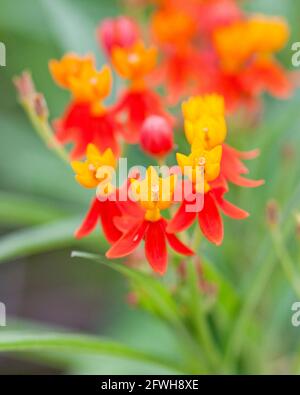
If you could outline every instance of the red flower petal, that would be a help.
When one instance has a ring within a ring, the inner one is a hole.
[[[182,254],[187,256],[194,255],[194,251],[192,250],[187,246],[179,240],[177,236],[171,233],[169,233],[166,231],[167,225],[168,224],[166,220],[163,220],[163,224],[165,231],[166,236],[169,244],[177,253]]]
[[[62,118],[58,120],[53,124],[56,132],[56,138],[62,143],[72,142],[74,146],[71,155],[71,159],[77,159],[84,156],[88,144],[91,143],[95,144],[102,152],[107,148],[111,148],[117,156],[119,153],[119,147],[116,138],[116,134],[119,130],[119,126],[113,117],[112,113],[108,112],[103,115],[94,115],[91,111],[91,107],[89,103],[80,103],[72,102],[67,108]]]
[[[226,144],[223,144],[222,149],[223,147],[222,154],[222,160],[221,164],[222,168],[222,172],[226,174],[236,173],[239,174],[248,174],[249,172],[248,168],[243,164],[239,158],[239,156],[235,150],[231,147]]]
[[[89,210],[82,224],[79,229],[75,232],[75,237],[79,239],[84,237],[91,233],[95,228],[99,219],[100,219],[101,211],[101,201],[100,203],[96,197],[92,202]]]
[[[187,205],[195,204],[193,203],[196,201],[186,202],[188,201],[183,201],[175,215],[169,223],[167,227],[167,232],[170,233],[175,233],[180,232],[190,227],[194,221],[196,217],[196,212],[188,212],[187,209]]]
[[[253,187],[258,187],[264,184],[266,182],[263,180],[253,180],[245,178],[237,174],[231,174],[229,178],[228,176],[228,180],[233,183],[240,186],[252,188]]]
[[[204,235],[208,240],[217,245],[221,244],[223,240],[223,222],[214,198],[211,193],[206,193],[204,200],[204,206],[202,211],[198,215],[199,224],[202,231]]]
[[[190,256],[195,254],[193,250],[190,249],[190,248],[180,241],[176,235],[169,233],[166,232],[166,236],[169,244],[176,252],[183,255]]]
[[[166,272],[167,266],[167,255],[166,240],[164,226],[162,221],[155,222],[148,222],[149,225],[145,234],[145,251],[147,259],[154,271],[162,275]]]
[[[221,172],[222,176],[229,181],[237,185],[245,187],[257,187],[264,184],[264,180],[253,180],[247,179],[241,176],[241,174],[246,174],[249,172],[246,166],[240,161],[239,157],[241,157],[241,153],[237,152],[231,147],[223,143],[223,151],[221,165]]]
[[[109,243],[113,243],[115,242],[122,236],[122,232],[116,227],[114,222],[113,219],[121,215],[117,202],[107,200],[102,203],[103,207],[101,211],[101,220],[103,231]]]
[[[267,60],[254,62],[244,73],[241,77],[241,80],[245,88],[245,89],[249,90],[252,94],[257,95],[267,90],[270,94],[283,99],[288,98],[291,94],[293,88],[291,82],[289,81],[288,74],[284,69],[279,63],[272,59],[273,60]]]
[[[136,223],[107,251],[106,256],[111,259],[112,258],[120,258],[128,255],[134,251],[139,245],[144,236],[149,224],[147,221],[141,221],[143,222]]]
[[[241,159],[245,160],[249,160],[257,158],[260,154],[260,149],[252,149],[254,150],[246,151],[242,151],[234,150],[237,156]]]
[[[224,214],[232,218],[237,219],[244,219],[248,217],[249,215],[250,214],[246,211],[234,205],[226,200],[222,198],[223,199],[218,200],[218,206],[220,207]]]

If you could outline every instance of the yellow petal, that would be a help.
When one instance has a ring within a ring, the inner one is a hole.
[[[221,161],[222,155],[222,147],[223,146],[219,145],[217,146],[211,150],[210,151],[206,151],[206,157],[208,162],[211,163],[218,163]]]
[[[85,173],[87,169],[87,165],[83,162],[77,161],[72,161],[71,164],[71,166],[75,173],[80,175]]]
[[[116,159],[111,149],[109,148],[107,149],[106,149],[102,156],[103,163],[108,166],[110,166],[114,168],[116,167]]]
[[[178,164],[181,168],[182,170],[184,167],[191,166],[192,166],[192,162],[191,158],[183,154],[179,153],[177,153],[176,156],[177,162]]]
[[[205,180],[208,181],[212,181],[216,179],[219,176],[220,172],[220,164],[218,163],[214,163],[216,164],[210,164],[206,166],[205,167]]]

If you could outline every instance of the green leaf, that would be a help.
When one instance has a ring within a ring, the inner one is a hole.
[[[167,322],[167,323],[174,331],[180,342],[180,344],[187,355],[189,359],[188,365],[190,369],[196,373],[205,372],[207,368],[203,360],[203,354],[202,349],[187,329],[181,318],[181,314],[174,299],[162,282],[149,275],[133,269],[123,264],[119,264],[111,261],[106,261],[106,258],[98,255],[76,251],[72,251],[72,257],[84,258],[98,262],[128,277],[133,284],[134,288],[143,293],[148,302],[151,307],[152,312]]]
[[[56,250],[68,246],[72,246],[79,243],[74,237],[74,232],[83,218],[77,217],[70,218],[48,224],[37,226],[14,232],[5,236],[0,239],[0,263],[11,259],[30,255],[45,252],[43,251]],[[100,236],[97,241],[99,248],[104,247],[104,238]]]
[[[204,273],[204,277],[208,282],[216,285],[218,290],[218,299],[220,304],[226,309],[230,316],[234,313],[239,304],[240,299],[236,291],[232,285],[226,277],[211,263],[206,260],[202,262],[203,266]]]
[[[62,218],[66,216],[66,210],[56,208],[54,203],[43,201],[39,199],[22,194],[18,194],[0,191],[0,223],[7,225],[32,225],[44,223]],[[69,214],[71,214],[71,210],[69,210]]]
[[[107,261],[105,257],[93,254],[76,251],[72,252],[72,257],[77,257],[96,261],[128,277],[138,288],[143,290],[149,299],[151,301],[155,303],[156,311],[160,316],[168,321],[174,322],[178,322],[179,312],[175,302],[168,291],[161,283],[151,276],[131,268],[123,264],[119,264],[111,261]]]
[[[120,343],[101,338],[73,334],[53,333],[34,333],[29,334],[22,332],[6,332],[0,333],[0,352],[50,351],[66,351],[78,353],[115,356],[137,361],[145,362],[159,366],[166,367],[174,371],[182,373],[186,370],[181,366],[179,364],[149,353],[134,349]]]

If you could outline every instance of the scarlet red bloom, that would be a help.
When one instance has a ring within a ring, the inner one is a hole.
[[[187,199],[183,200],[177,212],[170,222],[167,228],[168,232],[180,232],[190,227],[197,218],[201,230],[204,236],[211,242],[217,245],[221,245],[223,240],[224,233],[223,222],[220,212],[220,209],[226,215],[235,219],[243,219],[247,218],[249,214],[245,211],[241,209],[224,199],[224,195],[228,190],[225,180],[220,177],[211,184],[211,190],[203,195],[196,191]],[[195,210],[197,206],[197,199],[203,199],[203,207],[201,207],[199,211]],[[193,211],[189,211],[192,204],[194,206]]]
[[[177,7],[166,6],[155,13],[152,19],[152,30],[154,38],[162,50],[163,55],[162,62],[151,77],[153,82],[158,85],[163,84],[166,88],[166,101],[172,105],[176,104],[182,95],[188,95],[194,93],[195,86],[199,85],[198,81],[201,75],[200,68],[204,66],[201,60],[201,55],[197,49],[193,47],[192,43],[195,37],[196,29],[196,24],[194,16],[183,9],[175,8]]]
[[[191,152],[189,156],[178,153],[177,158],[178,163],[182,170],[183,174],[188,176],[192,192],[190,196],[184,198],[179,209],[169,224],[167,230],[171,232],[177,232],[188,229],[197,217],[200,228],[207,239],[218,246],[223,242],[223,222],[220,213],[220,209],[227,215],[236,219],[242,219],[247,217],[248,213],[225,200],[224,196],[228,190],[227,181],[246,187],[256,187],[262,184],[263,180],[253,181],[242,176],[249,172],[241,160],[253,158],[259,154],[257,150],[244,153],[238,151],[223,143],[227,131],[224,115],[224,104],[222,98],[216,95],[191,98],[182,105],[185,121],[185,130],[187,138],[191,145]],[[203,178],[198,179],[197,175],[201,174]],[[203,205],[198,203],[203,201]]]
[[[84,156],[87,146],[91,143],[97,146],[102,151],[110,147],[117,156],[119,153],[119,147],[117,139],[117,133],[122,131],[121,126],[115,119],[111,113],[107,112],[100,115],[94,114],[91,110],[89,103],[79,103],[73,102],[67,109],[62,118],[56,121],[54,125],[57,139],[63,144],[73,142],[74,146],[71,155],[71,159],[76,159]]]
[[[221,244],[223,240],[223,223],[219,208],[226,215],[235,219],[245,219],[249,214],[245,211],[241,209],[224,199],[224,195],[228,192],[228,187],[227,180],[240,186],[249,187],[257,187],[263,184],[264,180],[251,180],[241,176],[249,172],[240,159],[251,159],[257,156],[259,152],[256,150],[244,153],[238,151],[223,143],[220,176],[214,180],[210,182],[210,190],[203,195],[194,189],[193,195],[184,200],[177,212],[169,224],[167,229],[171,232],[179,232],[189,228],[198,216],[199,225],[203,233],[208,240],[217,245]],[[189,211],[188,206],[192,205],[197,208],[196,202],[196,198],[204,200],[204,205],[199,210]]]
[[[206,1],[198,3],[195,11],[197,16],[198,26],[200,34],[208,36],[209,39],[217,27],[223,27],[242,19],[243,18],[243,14],[241,10],[238,6],[236,0],[209,0],[211,1]]]
[[[177,252],[184,255],[193,255],[193,251],[183,244],[174,234],[166,230],[167,222],[161,215],[161,211],[169,207],[172,203],[173,193],[175,186],[176,178],[171,176],[164,179],[159,178],[154,168],[149,167],[146,174],[146,178],[142,181],[134,180],[132,184],[132,191],[140,204],[136,203],[134,207],[123,204],[123,216],[114,219],[115,225],[123,232],[123,236],[110,248],[106,255],[109,258],[119,258],[124,257],[132,253],[140,244],[142,240],[145,240],[145,251],[147,259],[154,271],[160,274],[164,274],[167,268],[168,257],[167,254],[167,243]]]
[[[166,155],[172,150],[174,145],[173,136],[173,131],[171,126],[169,122],[164,118],[156,115],[152,115],[146,119],[142,127],[141,132],[140,141],[142,149],[147,153],[154,156],[161,157]]]
[[[127,48],[131,46],[138,40],[139,34],[139,30],[137,24],[133,20],[125,16],[121,16],[114,19],[106,19],[102,22],[97,31],[97,37],[99,42],[102,46],[108,55],[110,55],[113,48],[116,47]]]
[[[99,71],[96,70],[93,57],[87,57],[81,58],[76,55],[70,54],[63,57],[61,61],[51,61],[49,65],[53,77],[58,84],[71,92],[73,97],[71,102],[62,118],[55,122],[56,137],[62,143],[72,142],[74,146],[71,156],[72,160],[83,156],[89,143],[96,145],[102,151],[110,147],[116,155],[120,152],[117,141],[117,133],[122,131],[120,123],[116,121],[112,111],[104,107],[103,101],[110,93],[112,82],[111,71],[106,65]]]
[[[110,176],[116,166],[116,159],[110,147],[101,154],[95,145],[89,144],[87,149],[85,162],[74,161],[71,163],[72,167],[76,174],[74,179],[82,186],[91,189],[98,187],[97,194],[97,198],[93,199],[89,210],[82,224],[75,234],[78,239],[86,236],[94,230],[98,222],[101,222],[103,231],[109,243],[113,243],[120,238],[122,234],[119,229],[115,226],[112,220],[113,217],[121,215],[121,205],[117,200],[119,192],[110,181]],[[101,190],[98,186],[101,185]]]
[[[112,259],[124,257],[132,253],[140,244],[143,239],[145,240],[145,251],[147,259],[154,271],[162,275],[166,272],[168,259],[167,250],[167,242],[177,253],[185,255],[194,255],[193,251],[183,244],[174,234],[170,233],[166,230],[167,222],[164,218],[154,222],[146,220],[142,217],[139,221],[133,221],[133,216],[130,221],[131,225],[124,233],[122,237],[114,244],[106,254],[107,257]]]
[[[163,108],[160,97],[154,92],[145,88],[144,89],[135,91],[136,90],[129,90],[125,92],[114,109],[114,113],[117,117],[119,119],[125,118],[125,123],[122,132],[125,139],[128,143],[138,143],[140,139],[141,128],[145,120],[151,115],[156,114],[168,119],[170,123],[173,121],[169,114],[167,114]]]
[[[103,231],[109,243],[113,243],[117,241],[122,235],[121,231],[115,226],[112,220],[113,217],[122,215],[117,203],[117,202],[108,200],[100,201],[96,198],[92,201],[89,210],[82,224],[76,232],[75,235],[78,239],[85,237],[91,233],[96,227],[98,223],[101,223]]]
[[[130,143],[137,143],[139,140],[141,128],[144,121],[148,116],[153,114],[160,115],[170,118],[163,108],[160,97],[152,90],[148,88],[146,81],[146,77],[152,72],[156,64],[157,52],[155,47],[146,48],[143,43],[140,41],[128,48],[115,47],[112,51],[112,62],[120,76],[130,81],[130,88],[123,93],[117,105],[115,106],[114,111],[120,119],[123,119],[125,125],[124,138]]]
[[[225,97],[227,108],[232,111],[242,104],[254,109],[259,105],[259,97],[264,91],[279,98],[286,98],[291,94],[293,87],[289,74],[276,60],[274,54],[284,47],[288,39],[289,31],[287,24],[283,19],[275,17],[266,17],[259,15],[255,15],[216,29],[213,34],[213,45],[217,55],[215,61],[215,65],[211,64],[212,68],[215,68],[214,85],[213,89]],[[239,45],[240,40],[243,40],[243,45]]]

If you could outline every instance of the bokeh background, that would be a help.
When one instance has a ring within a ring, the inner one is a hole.
[[[0,69],[0,264],[0,300],[6,304],[8,326],[0,331],[32,328],[60,328],[80,332],[105,335],[143,349],[157,350],[162,353],[172,355],[177,345],[161,322],[127,304],[128,288],[125,280],[108,269],[87,261],[69,258],[73,248],[88,251],[103,251],[104,242],[99,231],[88,239],[79,243],[74,241],[72,234],[84,215],[91,196],[74,182],[72,171],[45,147],[32,128],[17,101],[11,78],[25,69],[30,70],[39,91],[44,92],[53,119],[61,114],[69,96],[54,85],[47,68],[49,58],[59,58],[67,51],[76,51],[82,54],[93,50],[100,66],[105,60],[95,40],[95,28],[102,18],[124,12],[124,4],[114,0],[0,0],[0,39],[7,47],[7,66]],[[225,219],[225,243],[220,249],[203,244],[203,251],[230,281],[235,293],[247,286],[255,269],[270,260],[276,260],[265,219],[265,205],[271,198],[279,202],[286,243],[296,261],[300,258],[299,238],[296,234],[295,213],[300,207],[300,93],[296,92],[293,98],[282,102],[266,97],[266,106],[260,123],[244,127],[244,123],[234,122],[228,139],[235,147],[246,150],[258,147],[262,150],[261,157],[250,164],[252,178],[264,178],[267,185],[256,190],[232,188],[230,200],[252,213],[249,220],[241,222]],[[264,345],[272,363],[262,366],[266,373],[287,373],[290,368],[287,355],[291,352],[299,353],[300,328],[293,328],[291,324],[291,304],[297,300],[278,265],[258,306],[261,328],[266,340]],[[65,373],[130,374],[168,373],[167,371],[111,357],[96,358],[88,355],[46,354],[40,355],[0,355],[0,373]],[[252,11],[285,16],[291,25],[291,37],[285,51],[280,55],[287,68],[291,69],[292,43],[300,40],[300,2],[296,0],[254,0],[242,2],[244,7]],[[142,155],[137,151],[136,156],[130,155],[130,161],[138,164]],[[254,330],[252,338],[254,349],[256,341]]]

